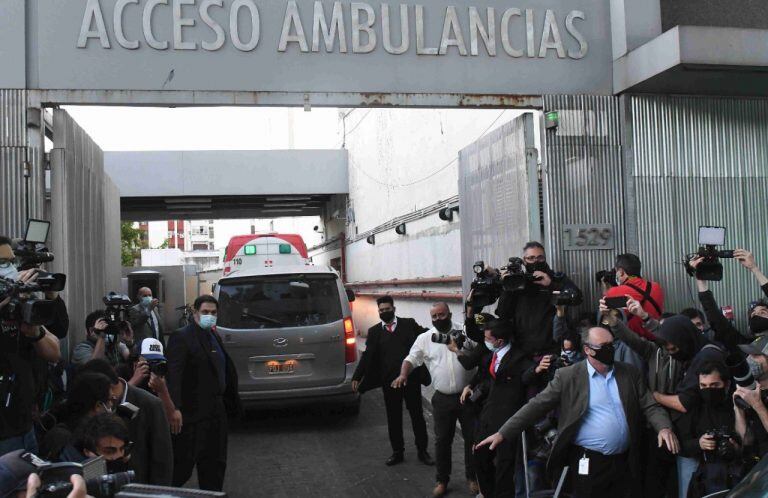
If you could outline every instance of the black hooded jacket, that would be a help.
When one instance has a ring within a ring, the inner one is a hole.
[[[656,334],[658,338],[677,347],[680,351],[672,357],[684,363],[684,376],[677,388],[677,394],[682,405],[689,412],[698,405],[699,399],[698,371],[707,362],[718,362],[724,364],[727,356],[723,347],[715,343],[711,343],[693,324],[688,317],[681,315],[676,315],[665,320]]]

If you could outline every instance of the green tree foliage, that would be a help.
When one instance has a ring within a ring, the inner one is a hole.
[[[121,222],[121,258],[123,266],[133,266],[135,260],[139,257],[141,246],[141,232],[138,228],[134,228],[132,222]]]

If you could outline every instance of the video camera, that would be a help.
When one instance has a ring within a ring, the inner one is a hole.
[[[527,272],[523,260],[517,257],[513,257],[508,259],[508,264],[499,268],[498,272],[491,273],[486,267],[484,261],[477,261],[473,266],[475,277],[470,285],[473,292],[470,305],[478,310],[495,302],[500,296],[503,291],[514,292],[524,290],[527,284],[541,279]],[[502,278],[501,273],[506,273]]]
[[[105,315],[104,319],[107,323],[107,327],[104,332],[107,336],[118,336],[122,330],[126,327],[127,321],[127,314],[129,309],[133,304],[128,296],[114,292],[110,292],[102,298],[106,308],[104,311]]]
[[[25,283],[6,278],[0,277],[0,301],[10,297],[10,302],[0,310],[0,319],[23,322],[33,325],[44,325],[53,321],[55,313],[54,302],[36,297],[36,293],[53,292],[63,291],[66,283],[66,275],[59,273],[53,273],[38,271],[36,281],[29,283]],[[13,245],[13,250],[17,263],[17,269],[21,271],[36,268],[43,263],[53,261],[54,256],[44,245],[51,224],[46,221],[29,219],[24,239],[15,241]]]
[[[695,276],[698,280],[717,281],[722,280],[723,272],[723,266],[718,259],[734,259],[734,250],[719,250],[715,247],[725,245],[725,227],[705,226],[699,226],[698,242],[700,246],[697,252],[686,256],[685,265],[687,273],[691,276]],[[690,265],[690,261],[697,257],[701,257],[705,259],[695,268]]]
[[[64,284],[60,285],[55,277],[44,276],[32,283],[25,283],[5,278],[0,276],[0,301],[10,297],[10,301],[0,310],[0,319],[10,321],[27,323],[31,325],[44,325],[53,321],[55,313],[55,305],[54,301],[36,298],[35,293],[62,289]]]
[[[452,338],[460,350],[462,348],[467,338],[462,331],[455,330],[448,333],[444,333],[436,332],[431,335],[431,341],[434,343],[449,345]]]

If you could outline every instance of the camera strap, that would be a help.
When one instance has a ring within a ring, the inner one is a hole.
[[[623,284],[635,290],[640,293],[643,297],[640,302],[641,306],[646,302],[648,302],[652,305],[660,316],[662,312],[662,309],[651,295],[650,292],[652,288],[652,283],[650,281],[646,282],[647,285],[645,290],[641,289],[641,288],[630,283]]]

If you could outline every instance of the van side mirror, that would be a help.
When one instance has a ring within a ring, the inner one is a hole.
[[[351,302],[355,301],[356,297],[354,291],[351,289],[345,289],[347,297],[349,302]]]

